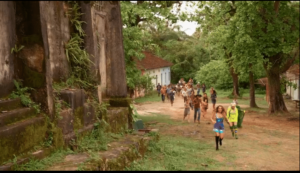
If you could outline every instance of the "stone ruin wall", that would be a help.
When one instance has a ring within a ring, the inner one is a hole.
[[[21,79],[24,86],[34,88],[31,92],[32,99],[37,103],[41,104],[43,112],[53,120],[55,115],[55,94],[53,88],[53,82],[66,81],[70,74],[70,66],[67,60],[64,46],[70,38],[72,31],[70,20],[65,14],[68,9],[68,3],[65,1],[0,1],[0,109],[14,112],[26,108],[19,107],[8,109],[5,107],[1,108],[3,102],[7,102],[6,98],[16,89],[13,82],[14,79]],[[105,118],[110,126],[112,132],[119,132],[132,127],[130,109],[130,99],[126,98],[127,96],[125,65],[125,61],[122,36],[122,25],[120,7],[119,1],[80,1],[79,4],[83,15],[81,20],[86,22],[82,27],[86,35],[84,38],[84,46],[92,62],[90,65],[90,74],[97,83],[98,89],[94,95],[98,96],[100,102],[106,102],[110,104],[106,112]],[[74,132],[77,130],[81,133],[91,130],[95,121],[95,111],[91,104],[87,102],[85,91],[81,89],[60,91],[60,99],[70,104],[71,108],[65,109],[60,112],[61,120],[56,121],[54,146],[67,145],[70,140],[76,137]],[[10,151],[14,152],[18,155],[27,151],[35,145],[45,139],[47,127],[45,117],[38,115],[36,118],[33,114],[31,118],[15,120],[13,125],[15,130],[10,130],[13,124],[8,124],[0,127],[0,150],[7,150],[6,154],[0,155],[0,166],[4,160],[14,158]],[[24,45],[24,48],[17,52],[11,53],[12,48],[16,46]],[[36,140],[31,141],[24,137],[32,138],[33,134],[37,136]],[[16,141],[14,136],[19,136],[23,137]],[[40,134],[34,133],[35,128]],[[30,121],[31,125],[24,123]],[[27,134],[25,129],[29,129]],[[0,125],[2,120],[0,116]]]
[[[13,79],[17,78],[21,78],[26,85],[37,89],[37,93],[34,93],[34,100],[42,103],[45,109],[49,114],[53,114],[53,94],[52,83],[67,78],[70,72],[68,62],[65,53],[64,45],[70,38],[70,22],[65,13],[69,7],[66,1],[26,1],[22,4],[18,1],[0,1],[0,32],[2,33],[0,41],[0,98],[8,96],[14,88]],[[90,60],[95,63],[90,65],[91,72],[91,76],[98,81],[98,96],[101,100],[105,98],[116,97],[120,97],[124,98],[127,96],[125,64],[122,35],[122,25],[119,2],[105,1],[95,1],[83,2],[79,3],[83,13],[82,20],[87,23],[82,26],[86,34],[85,38],[85,48],[90,55]],[[17,44],[24,45],[23,40],[33,36],[39,37],[41,42],[35,43],[26,43],[24,48],[16,55],[11,53],[11,49]],[[36,76],[39,77],[39,81],[31,78]],[[22,31],[22,28],[27,28],[28,31]],[[25,3],[24,9],[20,9]]]
[[[13,82],[14,66],[13,59],[14,55],[10,53],[15,44],[15,21],[14,23],[15,18],[14,14],[13,3],[12,3],[8,1],[1,1],[0,4],[0,31],[1,35],[0,44],[0,98],[9,95],[11,91],[12,91],[14,86]]]

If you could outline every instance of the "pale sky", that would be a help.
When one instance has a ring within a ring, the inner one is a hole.
[[[186,34],[191,36],[196,30],[197,26],[197,22],[190,22],[186,21],[182,22],[184,21],[180,21],[176,23],[181,26],[181,29],[180,30],[185,32]]]
[[[178,22],[176,24],[180,26],[181,29],[180,30],[185,32],[186,34],[191,36],[195,31],[196,31],[197,25],[198,27],[197,22],[180,21],[176,21]],[[186,12],[184,11],[192,12],[196,9],[195,8],[187,6],[187,3],[189,3],[185,1],[181,1],[182,3],[180,9],[180,10]],[[138,1],[132,1],[131,2],[135,3]],[[193,1],[196,2],[198,1]],[[160,17],[162,16],[157,16]]]
[[[191,36],[196,30],[197,26],[198,26],[197,22],[180,21],[179,20],[176,24],[182,27],[181,28],[180,30],[185,32],[186,34]],[[186,1],[182,1],[182,6],[181,4],[180,10],[183,11],[193,12],[195,9],[196,8],[190,7],[189,7],[185,4],[187,3]]]

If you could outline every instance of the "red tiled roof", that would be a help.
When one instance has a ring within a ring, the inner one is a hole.
[[[299,73],[299,64],[295,64],[293,65],[288,69],[286,73],[283,73],[280,77],[284,76],[288,79],[292,80],[296,80],[299,79],[300,74]],[[256,84],[266,85],[267,81],[268,83],[268,78],[266,77],[258,79],[257,80]]]
[[[289,73],[291,73],[299,76],[299,64],[295,64],[291,66],[287,71]]]
[[[268,81],[267,77],[262,78],[256,80],[258,81],[254,84],[266,85],[266,84]]]
[[[142,70],[143,69],[147,69],[145,70],[152,69],[153,69],[165,67],[169,67],[173,65],[174,64],[170,62],[154,55],[151,53],[147,51],[145,51],[143,52],[145,56],[142,60],[138,60],[137,58],[134,59],[136,63],[138,69]]]
[[[295,80],[299,79],[300,74],[299,71],[299,64],[295,64],[293,65],[287,70],[286,77],[291,80]]]

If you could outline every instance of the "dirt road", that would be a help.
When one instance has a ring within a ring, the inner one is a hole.
[[[226,157],[224,153],[235,153],[235,163],[228,163],[228,167],[221,168],[224,170],[230,170],[234,169],[243,170],[299,170],[299,119],[294,120],[289,117],[283,116],[269,116],[255,112],[246,112],[243,123],[243,127],[238,130],[239,139],[234,139],[231,135],[229,127],[226,123],[225,126],[225,135],[222,146],[219,151],[223,151],[223,154],[217,154],[215,159],[221,162],[226,162]],[[194,123],[193,120],[193,110],[190,114],[190,125],[175,125],[161,132],[161,135],[166,135],[175,134],[185,136],[189,134],[195,134],[191,136],[197,140],[211,143],[212,147],[215,147],[214,139],[215,133],[212,131],[213,125],[210,121],[212,110],[212,105],[209,103],[209,108],[205,117],[201,117],[200,124]],[[183,98],[176,96],[173,106],[167,100],[165,103],[159,102],[150,102],[135,105],[139,114],[143,116],[152,116],[153,113],[165,115],[169,115],[171,119],[182,121],[183,115]],[[228,104],[221,104],[226,110],[232,100],[228,100]],[[247,105],[240,105],[242,109],[248,107]],[[217,103],[216,106],[220,104]]]

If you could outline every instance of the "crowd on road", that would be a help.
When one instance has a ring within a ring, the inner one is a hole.
[[[196,86],[197,93],[195,95],[194,86],[194,82],[191,77],[186,83],[182,77],[176,85],[172,84],[161,86],[159,82],[156,87],[158,96],[160,96],[163,103],[167,100],[171,103],[171,106],[173,106],[175,96],[183,98],[184,106],[183,121],[187,120],[189,123],[190,110],[194,110],[194,123],[200,124],[200,118],[206,116],[207,112],[209,100],[206,91],[206,85],[203,83],[201,86],[199,82]],[[238,129],[238,125],[241,126],[242,119],[244,115],[239,106],[237,106],[238,103],[236,99],[234,99],[230,106],[227,108],[227,112],[221,104],[215,107],[217,99],[217,93],[212,86],[209,91],[213,110],[210,120],[214,123],[213,130],[215,133],[216,150],[220,149],[219,148],[219,144],[222,145],[222,141],[224,137],[224,120],[229,124],[232,136],[238,139],[237,133]],[[200,91],[202,90],[202,96]]]

